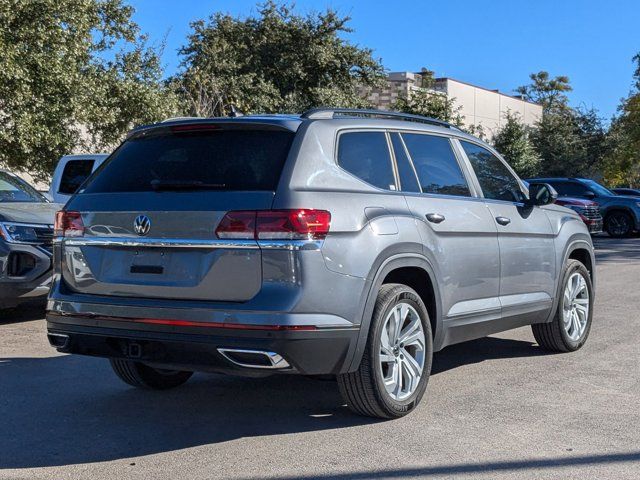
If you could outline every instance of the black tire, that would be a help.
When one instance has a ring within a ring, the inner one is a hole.
[[[633,219],[629,213],[620,211],[614,211],[606,216],[604,224],[604,228],[608,235],[615,238],[621,238],[630,236],[632,234],[634,227]]]
[[[431,369],[433,352],[433,341],[428,312],[422,300],[414,290],[404,285],[396,284],[384,284],[378,294],[368,334],[367,342],[359,368],[354,372],[343,374],[337,376],[339,389],[349,408],[360,415],[378,418],[389,419],[402,417],[412,411],[419,403],[426,389]],[[385,320],[392,308],[401,301],[411,305],[416,311],[420,318],[425,338],[423,371],[417,387],[411,395],[402,401],[398,401],[390,396],[383,383],[382,372],[378,365],[378,353],[380,349],[381,335]]]
[[[569,352],[576,351],[584,345],[589,335],[591,327],[593,314],[593,303],[594,299],[592,283],[588,270],[582,263],[576,260],[568,260],[565,266],[562,278],[562,285],[559,293],[560,297],[552,322],[532,325],[533,334],[538,344],[545,350],[556,352]],[[564,327],[563,312],[565,300],[564,291],[571,275],[576,272],[580,273],[584,279],[586,283],[589,295],[589,311],[587,317],[587,323],[584,331],[581,337],[576,341],[572,341]]]
[[[154,368],[139,362],[123,359],[110,359],[111,366],[118,377],[126,383],[132,386],[140,388],[159,390],[164,390],[174,388],[183,384],[193,375],[193,372],[187,371],[162,370]]]

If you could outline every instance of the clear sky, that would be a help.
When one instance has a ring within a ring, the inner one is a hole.
[[[619,100],[630,92],[633,70],[632,57],[640,51],[640,0],[519,0],[450,0],[397,1],[387,0],[297,0],[296,5],[300,12],[318,11],[330,7],[352,18],[350,25],[355,31],[346,37],[353,42],[373,49],[389,71],[417,71],[423,66],[435,71],[437,76],[447,76],[511,94],[516,86],[528,83],[528,73],[546,69],[552,75],[568,74],[574,88],[570,96],[572,106],[596,107],[606,119],[615,113]],[[128,0],[137,9],[134,18],[154,42],[166,37],[166,47],[163,58],[168,74],[175,72],[179,63],[177,49],[183,44],[190,30],[189,23],[218,11],[245,16],[255,12],[256,0]]]

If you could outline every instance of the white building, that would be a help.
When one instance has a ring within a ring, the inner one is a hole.
[[[444,94],[454,100],[456,106],[462,107],[459,112],[464,118],[465,124],[482,128],[486,136],[490,138],[501,128],[505,121],[505,114],[509,111],[518,115],[523,123],[531,126],[542,117],[542,107],[519,97],[505,94],[496,90],[488,89],[457,80],[445,77],[436,79],[434,87],[430,90]],[[363,87],[361,92],[376,108],[385,109],[391,109],[399,97],[409,97],[414,91],[422,89],[422,77],[421,73],[401,72],[391,72],[387,78],[387,85],[382,88],[374,89]]]

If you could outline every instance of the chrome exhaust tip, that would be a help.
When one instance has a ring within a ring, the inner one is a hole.
[[[282,369],[290,367],[289,363],[280,355],[274,352],[255,350],[224,348],[217,348],[218,352],[229,361],[238,366],[249,368],[272,369]]]
[[[70,337],[65,334],[51,333],[47,333],[47,337],[51,346],[52,346],[59,350],[64,350],[68,348],[70,343]]]

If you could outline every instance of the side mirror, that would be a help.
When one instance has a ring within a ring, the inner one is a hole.
[[[555,189],[550,185],[546,183],[529,183],[529,199],[524,203],[528,206],[540,206],[552,204],[556,201],[558,195]]]
[[[591,200],[595,198],[596,196],[596,194],[594,192],[590,191],[586,191],[583,196],[586,198]]]

